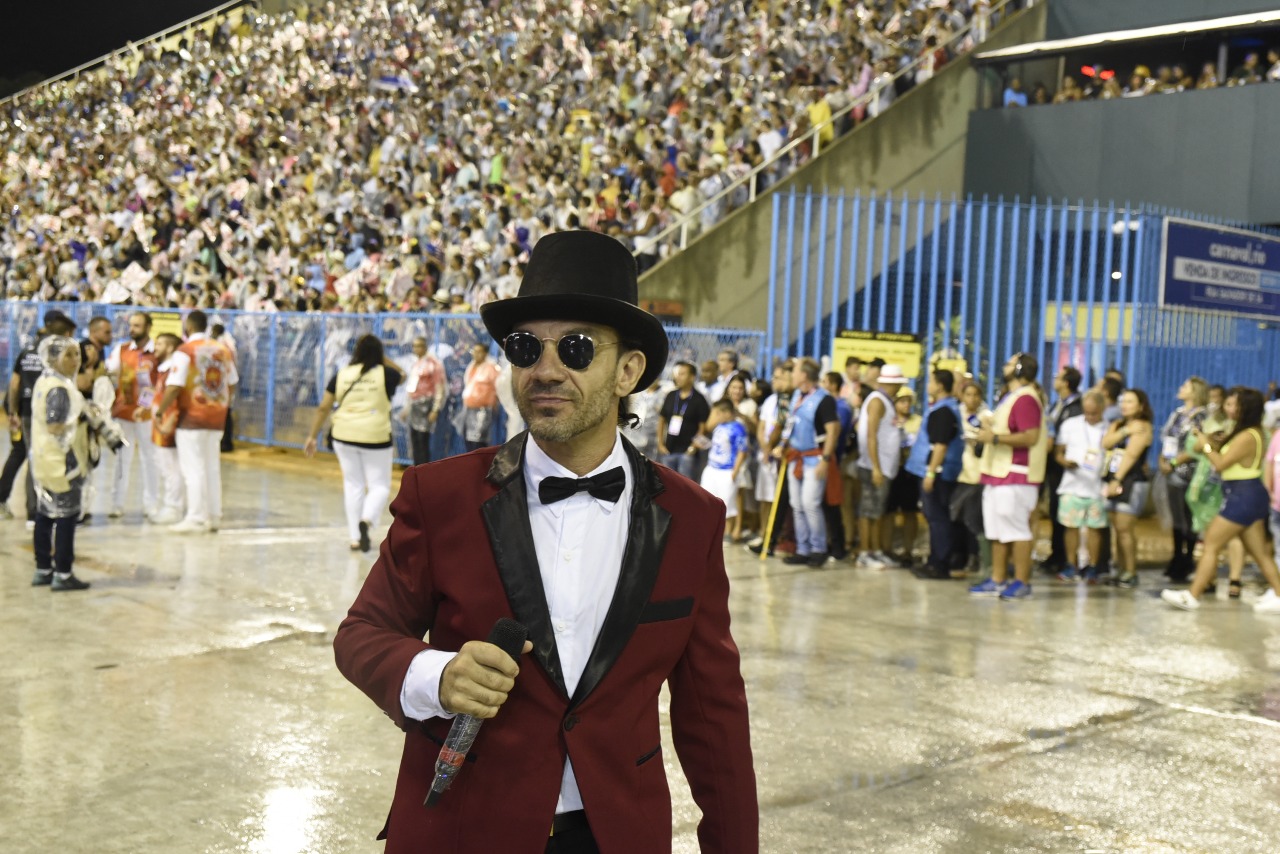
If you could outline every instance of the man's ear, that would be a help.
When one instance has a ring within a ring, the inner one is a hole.
[[[647,362],[645,354],[639,350],[629,350],[619,361],[618,366],[615,392],[620,397],[625,397],[631,394],[635,388],[636,384],[644,372]]]

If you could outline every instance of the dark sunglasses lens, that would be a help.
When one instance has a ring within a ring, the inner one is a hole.
[[[515,366],[521,368],[529,368],[536,364],[540,357],[542,348],[541,341],[531,333],[523,332],[516,332],[507,336],[504,341],[504,351],[508,360]]]
[[[581,334],[571,334],[563,337],[559,340],[557,349],[561,362],[569,369],[579,371],[585,370],[593,360],[594,354],[594,344],[590,338]]]

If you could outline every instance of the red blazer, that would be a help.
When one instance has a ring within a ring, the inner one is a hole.
[[[670,683],[673,744],[703,817],[698,829],[702,851],[747,854],[758,851],[758,810],[745,691],[729,623],[728,582],[722,555],[723,505],[687,479],[650,462],[626,443],[634,478],[630,533],[619,581],[599,637],[573,697],[566,693],[529,524],[522,464],[525,433],[500,448],[491,448],[407,470],[392,508],[394,522],[358,598],[333,641],[338,668],[407,733],[395,794],[384,834],[389,854],[432,852],[539,854],[544,851],[557,803],[566,754],[571,760],[594,836],[602,854],[642,854],[671,851],[671,803],[660,748],[658,697],[663,681]],[[528,626],[535,651],[524,657],[515,687],[496,717],[485,722],[459,776],[434,808],[423,807],[437,755],[451,722],[437,717],[423,723],[404,717],[399,698],[409,663],[422,649],[458,650],[465,641],[485,638],[499,617],[510,617]]]

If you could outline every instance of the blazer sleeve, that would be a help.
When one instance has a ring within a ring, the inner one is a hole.
[[[375,702],[402,730],[418,724],[405,716],[401,704],[401,691],[410,663],[418,653],[431,647],[422,640],[435,620],[435,602],[422,501],[418,497],[418,470],[411,468],[404,472],[400,491],[390,507],[393,521],[376,561],[334,639],[335,660],[341,673]]]
[[[670,677],[672,740],[695,801],[704,814],[697,831],[703,854],[753,854],[759,850],[758,803],[750,739],[747,703],[738,650],[731,636],[728,600],[729,584],[723,558],[724,517],[722,513],[707,553],[705,578],[688,646]]]

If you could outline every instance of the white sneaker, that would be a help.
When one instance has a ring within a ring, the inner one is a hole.
[[[1280,596],[1277,596],[1274,590],[1269,588],[1254,604],[1254,611],[1258,613],[1280,614]]]
[[[182,514],[178,509],[170,507],[166,507],[152,514],[150,520],[152,524],[163,525],[172,525],[182,520]]]
[[[209,527],[207,523],[188,520],[184,519],[171,526],[169,529],[171,532],[183,534],[194,533],[204,533],[208,531]]]
[[[874,552],[863,552],[856,560],[854,565],[858,568],[873,569],[883,569],[887,564],[879,554]]]
[[[28,531],[34,531],[35,525],[35,521],[28,519],[25,524],[25,529]]]
[[[1183,610],[1194,611],[1200,609],[1200,602],[1186,590],[1173,590],[1167,589],[1162,591],[1161,596],[1162,600],[1172,606]]]

